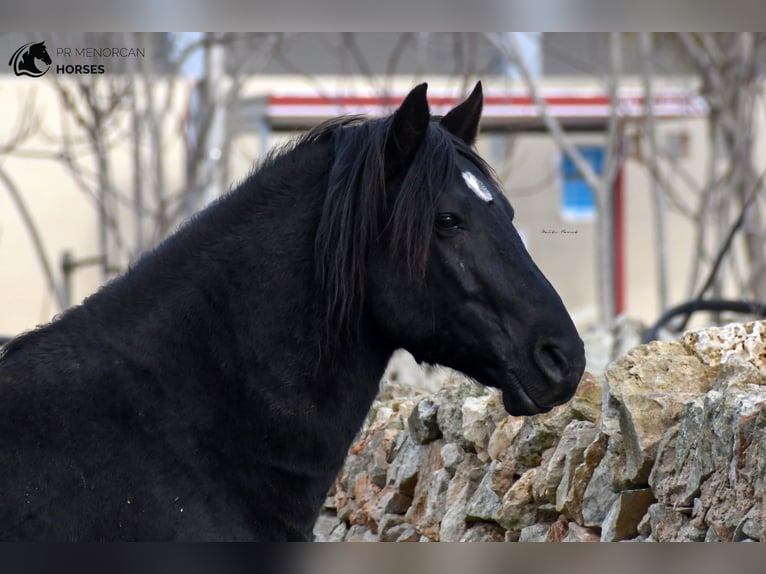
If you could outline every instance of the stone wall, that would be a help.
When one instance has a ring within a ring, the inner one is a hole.
[[[317,541],[699,541],[766,540],[766,321],[688,332],[680,342],[657,342],[632,348],[607,366],[602,376],[586,372],[574,400],[543,415],[515,418],[504,413],[499,393],[454,374],[434,392],[386,382],[348,456],[315,527]]]

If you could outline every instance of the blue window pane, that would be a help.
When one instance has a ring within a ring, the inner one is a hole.
[[[561,164],[562,186],[562,200],[561,209],[563,219],[570,221],[590,221],[595,217],[596,207],[592,191],[588,185],[579,173],[574,164],[568,156],[563,154]],[[578,149],[597,174],[602,173],[604,162],[604,147],[584,146]]]

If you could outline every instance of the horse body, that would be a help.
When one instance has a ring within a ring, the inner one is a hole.
[[[506,409],[517,414],[540,412],[571,397],[582,370],[582,344],[557,295],[530,260],[511,224],[512,208],[492,186],[483,167],[463,144],[453,143],[468,156],[454,159],[431,185],[433,167],[422,163],[426,144],[453,142],[455,134],[469,141],[477,125],[476,94],[437,125],[430,121],[423,87],[415,89],[388,123],[344,121],[322,127],[273,159],[235,191],[218,201],[116,280],[50,324],[10,341],[0,353],[0,540],[307,540],[326,494],[371,403],[391,352],[402,345],[422,360],[455,366],[484,383],[502,388]],[[517,297],[530,302],[526,324],[537,332],[528,345],[522,335],[525,320],[513,312]],[[472,195],[459,175],[470,170],[493,199]],[[374,132],[385,136],[364,153],[359,141],[375,141]],[[448,226],[446,211],[462,226]],[[519,277],[499,276],[515,268]]]
[[[362,344],[334,372],[318,368],[318,309],[312,309],[313,245],[309,239],[317,225],[316,186],[304,182],[327,180],[326,161],[315,172],[269,196],[269,205],[260,204],[257,179],[198,218],[129,272],[56,321],[11,343],[0,365],[0,494],[0,537],[88,539],[307,539],[316,514],[371,401],[391,350]]]

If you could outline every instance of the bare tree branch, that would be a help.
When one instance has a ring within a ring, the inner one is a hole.
[[[36,223],[19,190],[9,175],[4,168],[0,165],[0,178],[19,214],[32,243],[33,249],[46,281],[49,291],[54,297],[59,309],[65,309],[66,307],[62,294],[57,286],[53,270]]]
[[[644,32],[640,34],[640,48],[642,63],[642,78],[644,89],[645,115],[646,121],[646,143],[648,150],[647,161],[652,175],[650,182],[653,209],[655,234],[654,241],[656,260],[657,284],[658,294],[661,312],[668,308],[667,244],[665,213],[665,204],[662,191],[657,177],[659,171],[658,164],[658,151],[654,111],[654,97],[652,87],[652,67],[651,63],[652,53],[652,38],[649,33]]]

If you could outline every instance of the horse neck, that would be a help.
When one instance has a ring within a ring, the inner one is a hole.
[[[392,349],[377,338],[374,326],[363,316],[358,337],[336,347],[330,355],[322,338],[325,334],[324,302],[315,289],[314,244],[329,166],[320,153],[303,161],[298,177],[284,174],[291,166],[275,166],[270,172],[259,174],[207,211],[143,263],[138,265],[132,281],[141,283],[131,296],[141,292],[142,286],[154,293],[162,289],[160,297],[151,302],[173,321],[184,321],[175,327],[149,320],[135,337],[178,347],[185,345],[198,348],[204,340],[204,351],[196,360],[206,368],[222,370],[214,375],[221,380],[233,379],[232,373],[247,373],[248,394],[272,401],[292,400],[293,405],[284,405],[286,414],[294,409],[298,417],[307,409],[318,413],[317,421],[332,418],[339,431],[337,440],[343,442],[352,438],[373,399]],[[114,298],[123,307],[124,298]]]

